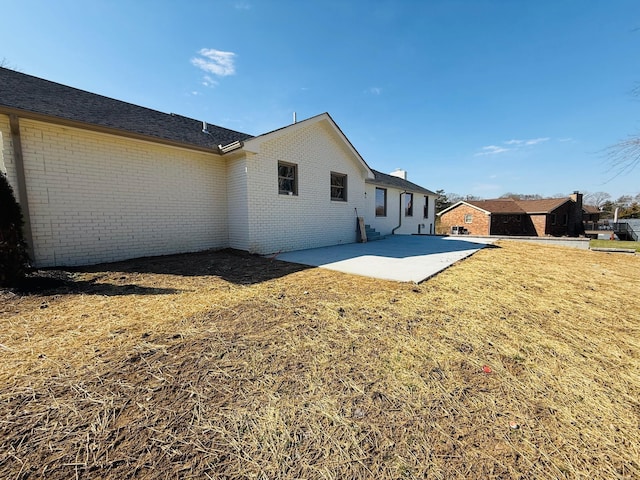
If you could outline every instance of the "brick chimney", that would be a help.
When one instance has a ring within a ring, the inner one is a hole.
[[[585,233],[583,221],[583,194],[576,190],[569,197],[574,203],[572,211],[573,212],[572,219],[570,219],[569,228],[569,236],[577,236],[582,235]]]

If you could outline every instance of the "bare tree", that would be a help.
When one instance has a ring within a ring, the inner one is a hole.
[[[623,208],[628,208],[631,204],[633,201],[633,197],[630,195],[621,195],[615,202],[617,205]]]
[[[631,135],[606,149],[606,155],[608,159],[609,170],[613,175],[610,180],[621,175],[627,174],[636,168],[640,163],[640,132]],[[629,93],[634,97],[640,98],[640,83],[639,81]]]
[[[453,204],[465,199],[465,197],[456,193],[449,193],[448,196],[449,201]]]
[[[601,208],[603,204],[607,201],[611,199],[611,195],[606,192],[588,192],[584,194],[584,203],[595,206]]]
[[[2,57],[1,59],[0,57],[0,67],[17,71],[17,68],[11,64],[7,58],[6,57]]]
[[[610,147],[607,150],[607,154],[610,170],[613,174],[612,178],[629,173],[637,167],[640,163],[640,134],[634,136],[632,135]]]
[[[510,192],[508,192],[504,194],[499,198],[510,198],[516,200],[536,200],[544,198],[539,194],[522,194]]]

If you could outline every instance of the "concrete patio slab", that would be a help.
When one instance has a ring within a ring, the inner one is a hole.
[[[373,242],[340,245],[282,253],[277,256],[278,260],[325,268],[341,272],[395,281],[420,283],[458,261],[493,243],[496,239],[486,238],[442,237],[438,236],[401,236],[397,235]]]

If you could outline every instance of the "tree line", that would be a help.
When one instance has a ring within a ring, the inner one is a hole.
[[[615,199],[607,192],[585,192],[583,195],[583,205],[590,205],[596,207],[600,210],[600,219],[610,219],[614,217],[616,209],[618,209],[618,218],[640,218],[640,193],[634,196],[630,195],[623,195]],[[471,195],[460,195],[456,193],[448,193],[443,190],[436,190],[437,196],[435,206],[437,213],[460,201],[466,201],[483,200],[482,197]],[[539,194],[523,194],[508,192],[498,198],[512,198],[518,200],[536,200],[546,198]],[[565,198],[570,195],[560,193],[552,196],[552,198]]]

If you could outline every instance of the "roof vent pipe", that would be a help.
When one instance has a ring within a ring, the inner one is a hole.
[[[297,115],[295,111],[293,113],[293,124],[296,124],[297,122]]]
[[[203,121],[202,124],[202,132],[205,133],[209,133],[208,130],[208,126],[206,121]]]

